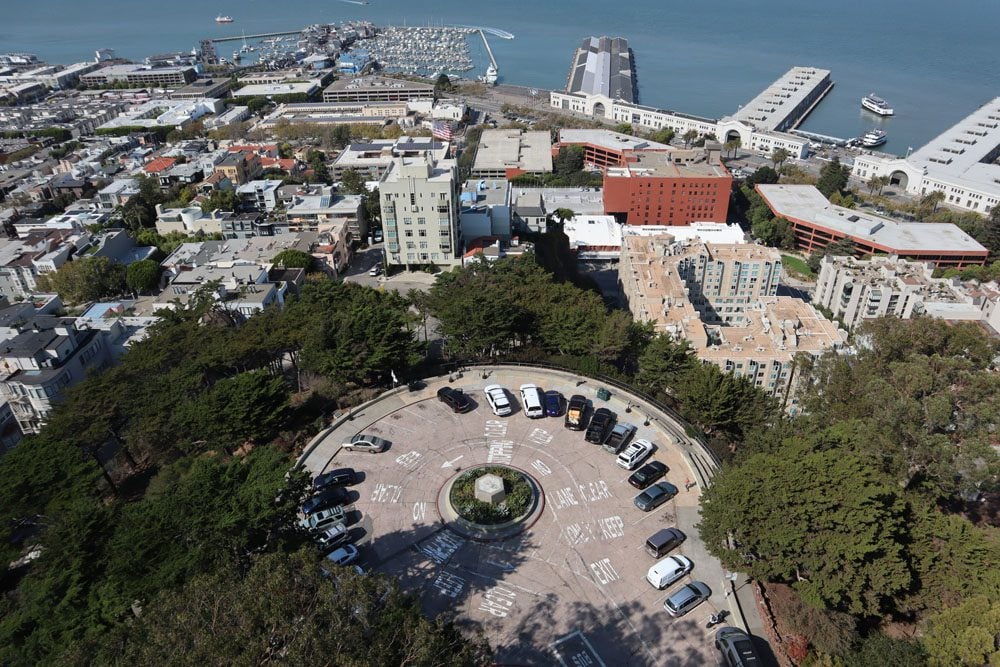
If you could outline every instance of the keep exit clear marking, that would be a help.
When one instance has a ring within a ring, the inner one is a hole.
[[[563,667],[607,667],[604,662],[583,634],[578,630],[553,642],[550,647]]]

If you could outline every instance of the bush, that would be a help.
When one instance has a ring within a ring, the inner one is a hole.
[[[462,474],[453,485],[449,497],[451,504],[462,518],[477,524],[490,525],[508,522],[524,515],[530,508],[534,495],[530,484],[522,473],[511,468],[499,467],[485,467],[468,471]],[[493,505],[475,499],[475,481],[486,474],[493,474],[503,478],[506,497],[503,503]]]

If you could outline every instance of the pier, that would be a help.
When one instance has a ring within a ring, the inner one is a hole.
[[[481,28],[478,30],[481,37],[491,63],[483,79],[485,83],[491,84],[495,84],[499,76],[499,71],[497,63],[491,48],[485,35],[484,29]]]
[[[235,41],[260,40],[268,38],[300,35],[303,30],[295,30],[293,31],[273,32],[234,36],[229,37],[213,38],[209,41],[216,43]]]
[[[806,138],[812,141],[843,147],[847,145],[850,140],[823,134],[805,131],[797,129],[791,129],[789,133]]]
[[[732,117],[763,130],[782,132],[797,127],[826,95],[833,86],[829,70],[809,67],[793,67],[748,103],[737,111]]]

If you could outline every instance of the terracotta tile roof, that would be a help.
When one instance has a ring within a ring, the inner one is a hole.
[[[159,157],[148,162],[143,168],[146,173],[158,173],[166,170],[172,167],[176,163],[176,159],[171,157]]]

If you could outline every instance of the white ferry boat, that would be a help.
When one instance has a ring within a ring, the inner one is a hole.
[[[235,21],[231,16],[225,15],[220,15],[215,18],[215,22],[220,24],[227,23],[231,23]]]
[[[861,101],[861,106],[865,109],[873,113],[883,116],[890,116],[894,114],[894,111],[885,100],[872,93],[863,97]]]
[[[868,148],[874,148],[887,142],[887,133],[879,128],[874,128],[861,137],[861,145]]]

